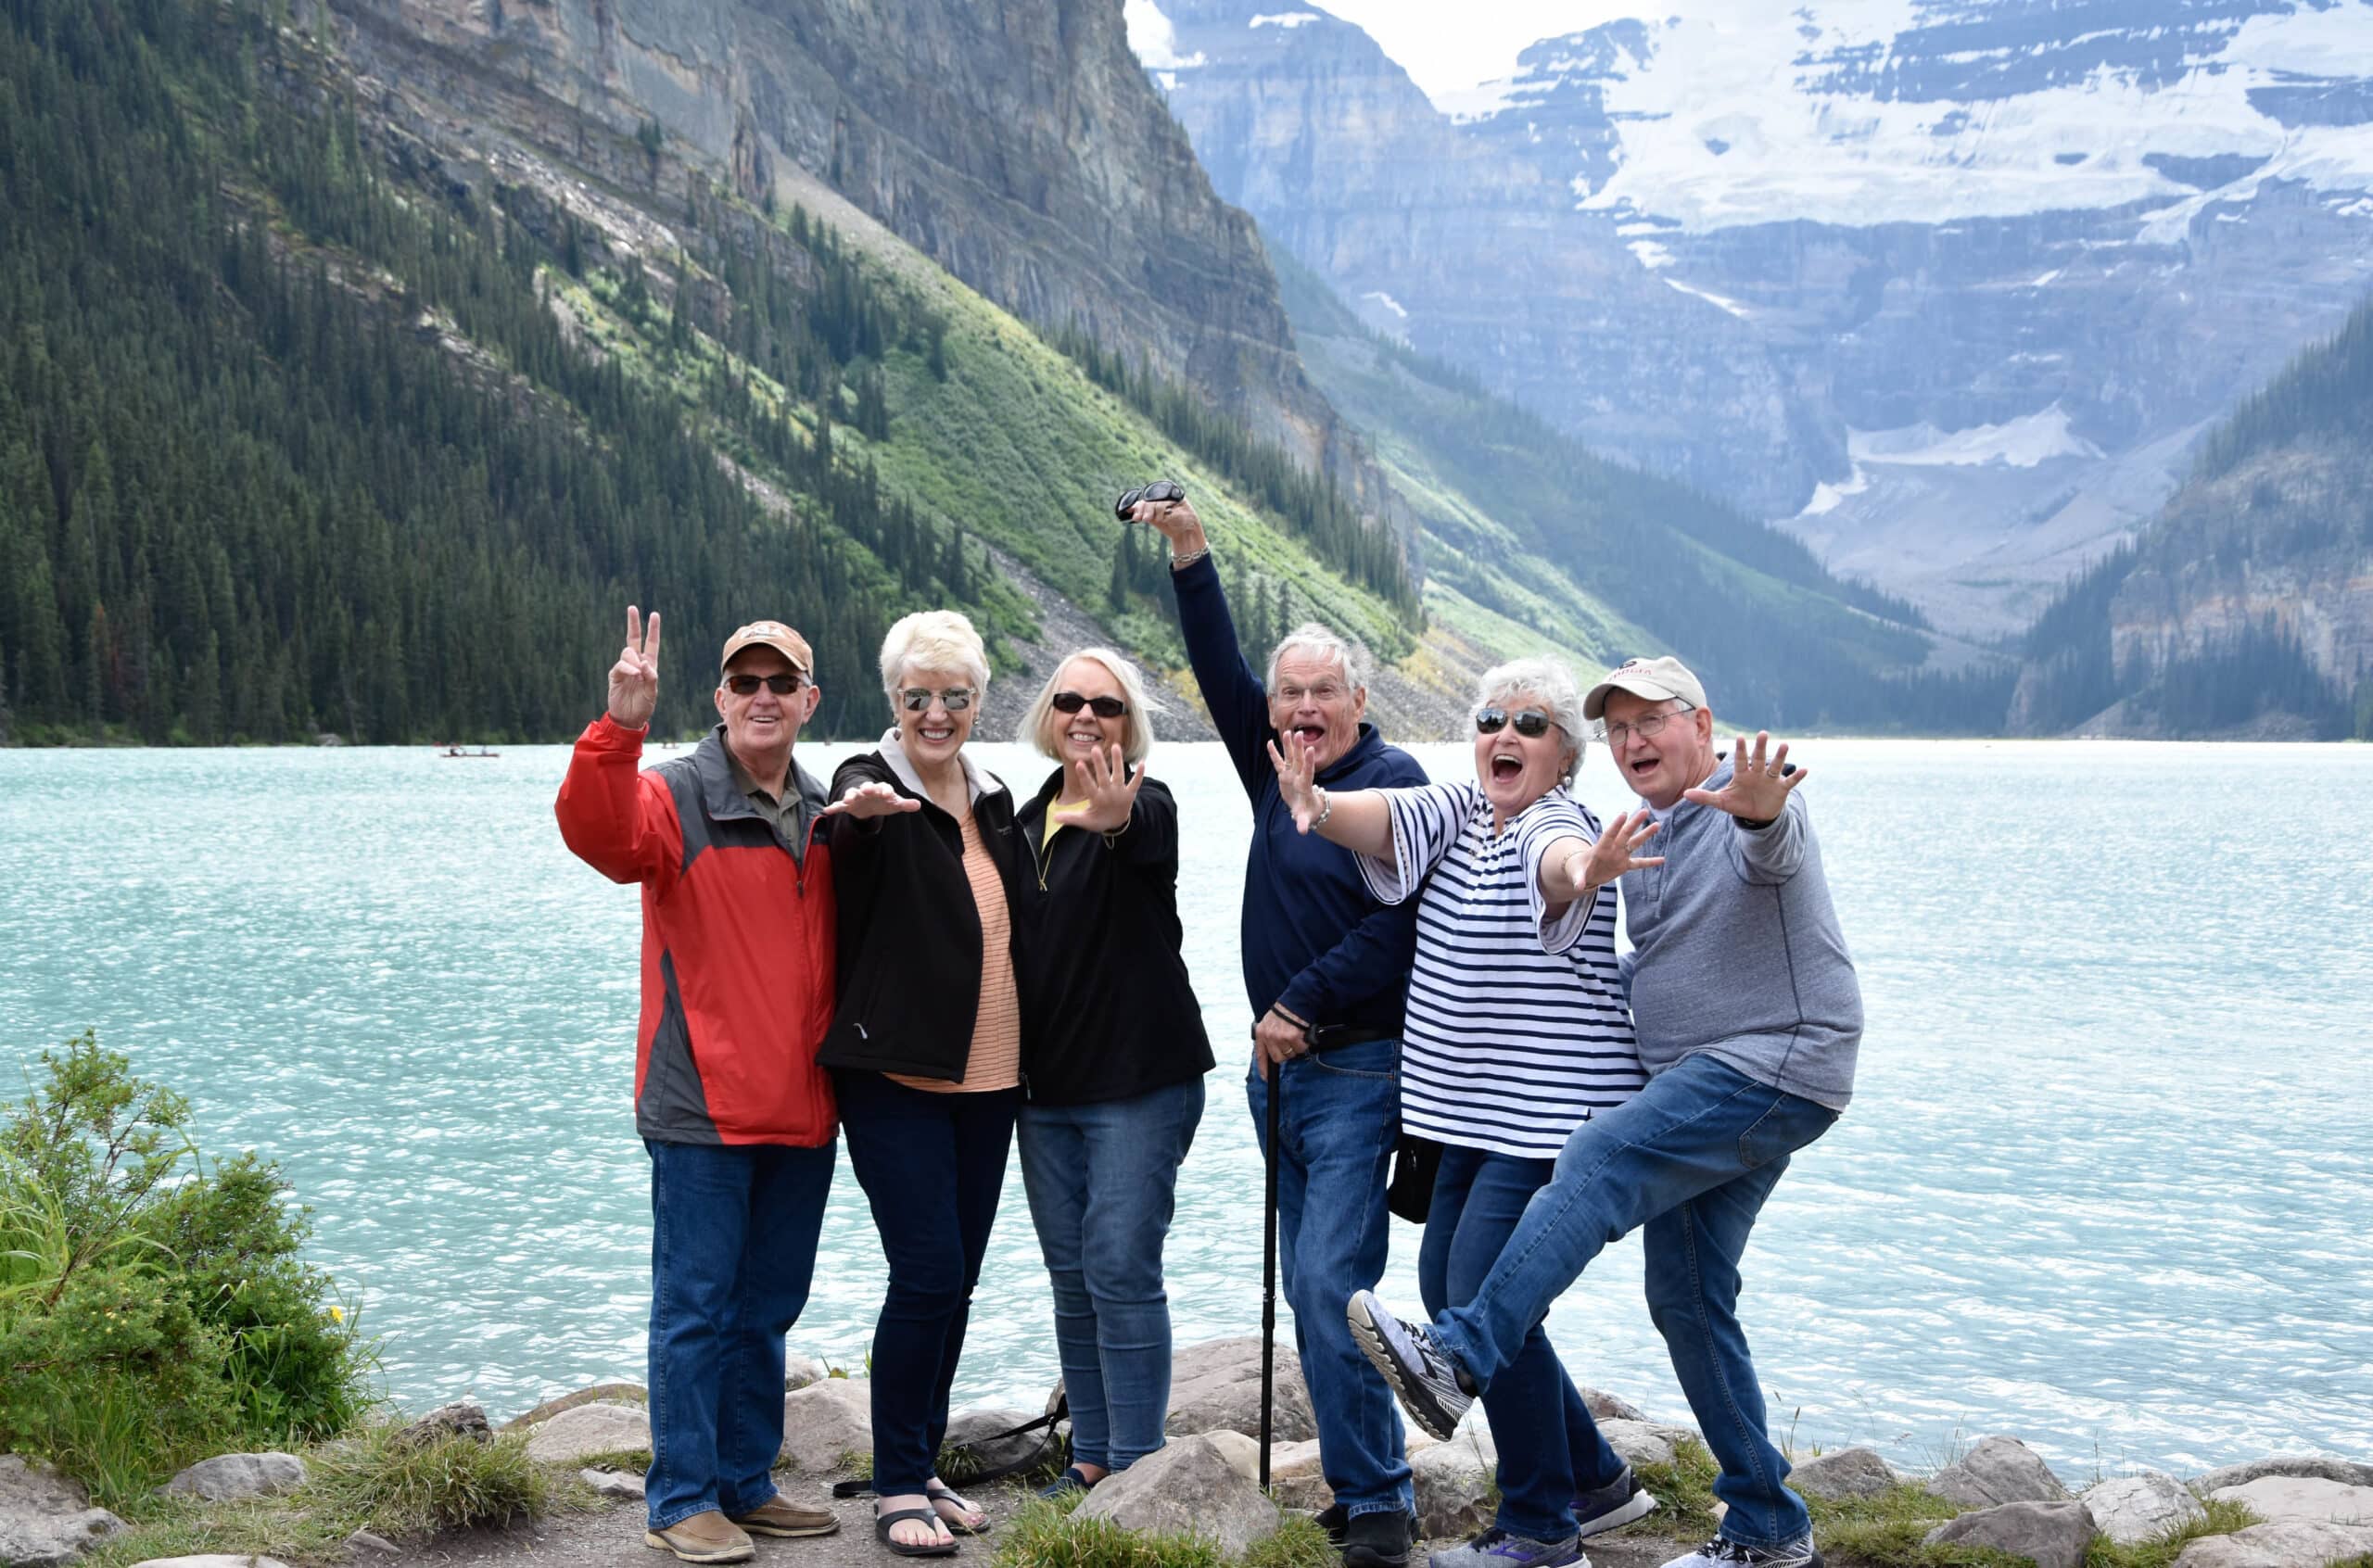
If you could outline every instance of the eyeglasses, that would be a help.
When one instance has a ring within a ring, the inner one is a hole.
[[[1308,688],[1288,683],[1279,685],[1272,689],[1275,699],[1289,706],[1299,706],[1306,697],[1312,702],[1324,705],[1339,701],[1345,695],[1345,688],[1330,682],[1324,682]]]
[[[1129,709],[1122,699],[1105,695],[1087,697],[1074,692],[1063,691],[1054,694],[1049,701],[1053,709],[1065,714],[1076,714],[1085,707],[1091,709],[1096,716],[1102,719],[1114,719],[1125,715]]]
[[[1630,736],[1635,735],[1643,740],[1655,737],[1671,721],[1696,710],[1691,705],[1685,703],[1681,707],[1627,723],[1602,726],[1602,733],[1606,743],[1611,747],[1623,745]]]
[[[777,673],[762,677],[753,674],[733,674],[726,677],[724,684],[735,695],[746,697],[754,694],[762,684],[776,696],[787,696],[800,689],[805,678],[796,673]]]
[[[1485,707],[1475,712],[1474,720],[1478,734],[1492,735],[1512,725],[1518,736],[1529,739],[1542,737],[1555,722],[1546,714],[1537,710],[1521,710],[1513,714],[1497,707]]]
[[[1186,493],[1183,487],[1174,481],[1161,480],[1125,491],[1115,502],[1115,515],[1123,522],[1130,521],[1133,509],[1140,501],[1159,503],[1184,500]]]
[[[903,689],[899,694],[903,708],[909,713],[922,713],[930,707],[935,696],[947,712],[954,713],[969,709],[974,700],[975,692],[971,688],[958,687],[943,689],[935,692],[926,689]]]

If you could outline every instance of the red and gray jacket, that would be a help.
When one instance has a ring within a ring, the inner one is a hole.
[[[579,737],[554,809],[570,851],[615,882],[640,882],[642,901],[641,1001],[636,1080],[636,1122],[641,1136],[661,1143],[821,1146],[836,1131],[830,1079],[815,1056],[835,1009],[835,902],[828,849],[811,832],[825,799],[821,787],[794,763],[790,782],[803,800],[809,841],[795,844],[783,838],[736,788],[719,726],[689,755],[641,771],[642,732],[619,727],[604,714]]]

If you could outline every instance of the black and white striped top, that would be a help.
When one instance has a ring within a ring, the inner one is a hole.
[[[1382,791],[1390,807],[1396,866],[1361,856],[1362,874],[1379,900],[1397,904],[1423,887],[1402,1059],[1402,1120],[1408,1132],[1446,1144],[1526,1157],[1555,1157],[1575,1126],[1636,1094],[1645,1083],[1614,954],[1617,890],[1610,885],[1549,921],[1538,881],[1542,856],[1559,838],[1597,839],[1599,824],[1560,786],[1492,833],[1493,808],[1477,783],[1461,782]]]

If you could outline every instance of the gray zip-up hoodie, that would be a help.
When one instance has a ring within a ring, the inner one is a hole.
[[[1694,1054],[1710,1054],[1757,1081],[1840,1111],[1850,1102],[1863,1018],[1859,981],[1835,917],[1805,797],[1791,792],[1782,816],[1766,828],[1751,830],[1722,811],[1681,801],[1655,816],[1665,825],[1640,853],[1663,855],[1666,864],[1625,875],[1619,883],[1632,951],[1621,957],[1642,1061],[1652,1077]],[[1725,758],[1703,787],[1719,790],[1732,775]]]

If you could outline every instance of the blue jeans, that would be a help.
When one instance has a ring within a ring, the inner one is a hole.
[[[1001,1194],[1021,1090],[968,1093],[919,1091],[869,1070],[835,1070],[834,1081],[852,1166],[869,1200],[888,1267],[888,1284],[872,1344],[870,1405],[874,1444],[873,1487],[882,1496],[921,1493],[933,1473],[947,1424],[949,1398],[969,1325],[969,1313]]]
[[[1379,1041],[1295,1059],[1281,1068],[1278,1225],[1283,1285],[1293,1314],[1296,1347],[1318,1426],[1323,1473],[1336,1498],[1351,1515],[1414,1507],[1402,1428],[1392,1393],[1351,1339],[1343,1304],[1355,1290],[1374,1287],[1386,1265],[1389,1219],[1385,1194],[1399,1122],[1399,1041]],[[1249,1074],[1246,1091],[1265,1158],[1268,1083]]]
[[[1436,1317],[1441,1341],[1478,1384],[1487,1386],[1522,1354],[1535,1324],[1606,1245],[1643,1225],[1648,1304],[1708,1448],[1722,1470],[1713,1490],[1729,1507],[1721,1533],[1748,1546],[1773,1546],[1807,1534],[1811,1524],[1801,1499],[1783,1484],[1790,1466],[1769,1439],[1760,1386],[1735,1309],[1741,1258],[1757,1215],[1792,1155],[1830,1130],[1836,1112],[1748,1078],[1726,1064],[1702,1055],[1686,1058],[1653,1079],[1637,1096],[1577,1129],[1556,1158],[1554,1179],[1532,1198],[1510,1240],[1471,1300]]]
[[[770,1474],[782,1441],[785,1337],[806,1302],[835,1157],[835,1146],[685,1144],[645,1142],[652,1163],[653,1291],[647,1347],[653,1461],[646,1478],[647,1518],[654,1531],[711,1509],[739,1515],[760,1507],[776,1494]]]
[[[1117,1472],[1162,1446],[1171,1379],[1174,1344],[1162,1271],[1162,1246],[1173,1218],[1177,1171],[1191,1145],[1205,1103],[1204,1083],[1199,1078],[1128,1098],[1082,1106],[1023,1104],[1017,1138],[1027,1197],[1051,1284],[1058,1349],[1072,1429],[1072,1461]]]
[[[1503,1376],[1495,1378],[1481,1397],[1498,1450],[1499,1527],[1532,1540],[1561,1540],[1578,1528],[1570,1505],[1577,1492],[1610,1485],[1621,1475],[1625,1463],[1605,1440],[1539,1321],[1535,1321]],[[1550,1181],[1556,1162],[1453,1146],[1443,1148],[1417,1267],[1421,1296],[1429,1315],[1469,1301],[1497,1259],[1534,1194]]]

